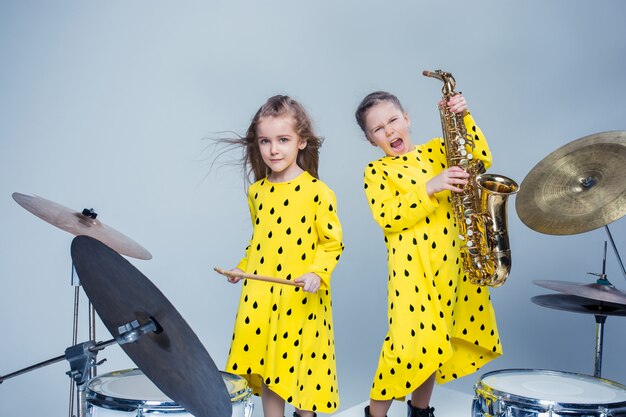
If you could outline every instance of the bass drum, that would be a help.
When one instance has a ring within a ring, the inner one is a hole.
[[[86,391],[87,415],[91,417],[141,417],[154,414],[158,415],[165,414],[175,417],[194,417],[179,405],[164,394],[138,369],[129,369],[109,373],[98,376],[89,381]],[[220,372],[229,393],[232,407],[232,417],[251,417],[253,405],[250,401],[251,390],[247,385],[246,380],[236,375],[225,372]]]
[[[475,386],[475,397],[473,401],[472,412],[473,417],[543,417],[574,416],[597,417],[626,416],[626,387],[613,381],[580,374],[547,370],[511,369],[491,372],[484,374]]]

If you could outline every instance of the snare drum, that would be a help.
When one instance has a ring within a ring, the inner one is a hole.
[[[626,415],[626,386],[608,380],[580,374],[546,370],[511,369],[485,373],[474,387],[476,396],[473,401],[472,412],[473,417],[499,417],[566,416],[605,417]]]
[[[91,417],[120,417],[125,416],[142,417],[151,413],[172,415],[172,417],[194,417],[179,405],[164,394],[138,369],[130,369],[104,374],[93,378],[88,384],[86,389],[87,415]],[[249,399],[251,391],[244,378],[225,372],[220,372],[229,393],[232,407],[232,417],[251,417],[253,405]]]

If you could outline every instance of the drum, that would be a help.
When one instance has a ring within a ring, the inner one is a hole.
[[[608,380],[580,374],[546,370],[511,369],[485,373],[474,387],[476,396],[473,401],[472,412],[473,417],[521,417],[544,416],[548,417],[563,416],[607,417],[614,416],[626,416],[626,386]]]
[[[158,415],[167,414],[173,417],[193,417],[179,405],[164,394],[138,369],[129,369],[109,373],[98,376],[89,381],[86,389],[87,415],[91,417],[142,417],[151,413]],[[229,393],[232,406],[232,417],[251,417],[253,405],[249,399],[251,392],[244,378],[229,373],[221,372]]]

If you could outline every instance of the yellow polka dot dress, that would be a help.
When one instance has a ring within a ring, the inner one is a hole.
[[[488,289],[471,284],[461,269],[458,232],[454,219],[449,191],[437,193],[431,198],[426,193],[426,182],[446,168],[444,140],[436,138],[401,156],[396,157],[386,156],[369,164],[365,169],[364,180],[365,193],[374,218],[383,230],[388,254],[388,320],[389,330],[383,343],[370,397],[376,400],[402,399],[417,388],[435,371],[437,382],[442,383],[467,375],[503,353]],[[468,113],[464,119],[468,133],[474,135],[475,141],[474,157],[482,159],[488,167],[491,162],[491,155],[485,138]]]
[[[343,249],[341,224],[338,219],[334,193],[322,182],[305,171],[291,182],[271,183],[266,179],[256,182],[248,189],[248,200],[253,227],[253,236],[238,267],[249,273],[278,277],[292,280],[308,272],[316,273],[321,279],[321,288],[314,294],[305,292],[298,287],[253,280],[242,281],[242,290],[226,370],[245,377],[256,395],[260,395],[262,382],[295,408],[330,413],[339,405],[333,330],[330,282],[331,273],[339,259]]]

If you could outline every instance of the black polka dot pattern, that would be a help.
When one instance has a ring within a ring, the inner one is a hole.
[[[294,279],[308,272],[316,273],[322,280],[321,288],[314,294],[303,292],[301,288],[246,279],[243,286],[226,370],[244,377],[256,395],[260,395],[262,382],[295,408],[328,413],[335,411],[339,403],[336,370],[330,285],[331,274],[343,251],[341,226],[337,216],[335,195],[325,184],[304,172],[294,180],[284,183],[272,183],[262,180],[252,185],[247,193],[253,228],[253,236],[238,267],[247,272],[289,279]]]
[[[369,164],[364,171],[364,190],[374,219],[384,231],[388,255],[388,315],[389,331],[383,344],[370,395],[373,400],[386,400],[405,397],[424,382],[431,374],[436,373],[437,381],[443,383],[470,374],[502,353],[495,317],[488,290],[469,283],[460,268],[458,230],[453,219],[449,192],[440,192],[429,198],[426,192],[425,183],[446,168],[445,149],[442,139],[437,138],[400,157],[386,156]],[[475,135],[474,156],[484,161],[487,167],[491,164],[491,156],[486,141],[470,115],[465,117],[466,128]]]

